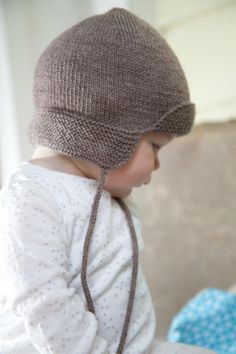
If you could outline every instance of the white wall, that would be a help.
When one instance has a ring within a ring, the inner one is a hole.
[[[180,1],[176,0],[160,0],[156,2],[156,16],[158,25],[157,27],[163,34],[180,58],[188,78],[189,82],[192,99],[196,104],[197,108],[197,123],[209,121],[225,121],[236,118],[236,23],[236,0],[214,0],[184,0]]]
[[[21,155],[20,150],[20,146],[17,128],[17,116],[15,104],[15,98],[13,92],[13,86],[14,86],[10,62],[6,32],[4,11],[1,1],[0,4],[0,72],[0,187],[8,172],[12,170],[19,160]]]

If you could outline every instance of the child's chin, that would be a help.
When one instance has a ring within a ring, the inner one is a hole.
[[[113,192],[112,194],[111,192],[112,197],[124,198],[130,195],[132,191],[132,188],[127,189],[123,190]]]

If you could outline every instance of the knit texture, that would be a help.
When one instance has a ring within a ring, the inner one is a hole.
[[[36,66],[33,93],[34,97],[35,113],[29,129],[29,138],[33,146],[37,144],[47,146],[74,158],[80,159],[107,169],[115,169],[125,163],[132,155],[139,139],[144,132],[152,130],[183,135],[189,132],[193,123],[195,112],[194,104],[190,103],[188,86],[184,73],[176,56],[168,44],[156,30],[146,22],[130,12],[121,8],[114,8],[104,14],[92,16],[78,23],[64,32],[51,42],[41,55]]]

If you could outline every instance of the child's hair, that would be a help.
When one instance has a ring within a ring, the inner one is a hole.
[[[175,134],[179,136],[187,134],[191,130],[195,114],[195,105],[191,103],[187,81],[178,59],[163,37],[151,26],[139,17],[122,8],[114,8],[106,13],[89,17],[70,28],[53,40],[40,56],[35,71],[34,92],[35,115],[29,126],[29,138],[31,143],[45,146],[69,156],[99,166],[102,170],[94,200],[84,248],[81,277],[88,308],[91,312],[95,312],[86,280],[86,271],[89,246],[96,220],[98,206],[107,172],[123,165],[131,157],[140,138],[145,132],[152,131]],[[133,244],[134,260],[129,301],[118,352],[122,352],[131,313],[135,291],[138,257],[136,237],[129,209],[121,199],[116,198],[125,213],[129,226]]]

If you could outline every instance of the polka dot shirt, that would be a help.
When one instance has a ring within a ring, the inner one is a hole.
[[[88,226],[92,203],[99,183],[95,180],[47,169],[24,160],[7,178],[0,192],[0,337],[0,353],[9,354],[32,354],[36,353],[49,354],[90,354],[115,353],[118,346],[126,312],[132,267],[132,247],[129,229],[123,212],[118,204],[108,191],[103,190],[98,210],[97,219],[90,247],[88,259],[87,280],[95,308],[96,316],[87,310],[80,277],[83,246]],[[128,354],[148,353],[154,341],[156,323],[154,309],[148,286],[139,264],[135,301],[123,353]],[[141,224],[135,209],[130,208],[132,213],[140,251],[144,246],[141,231]]]

